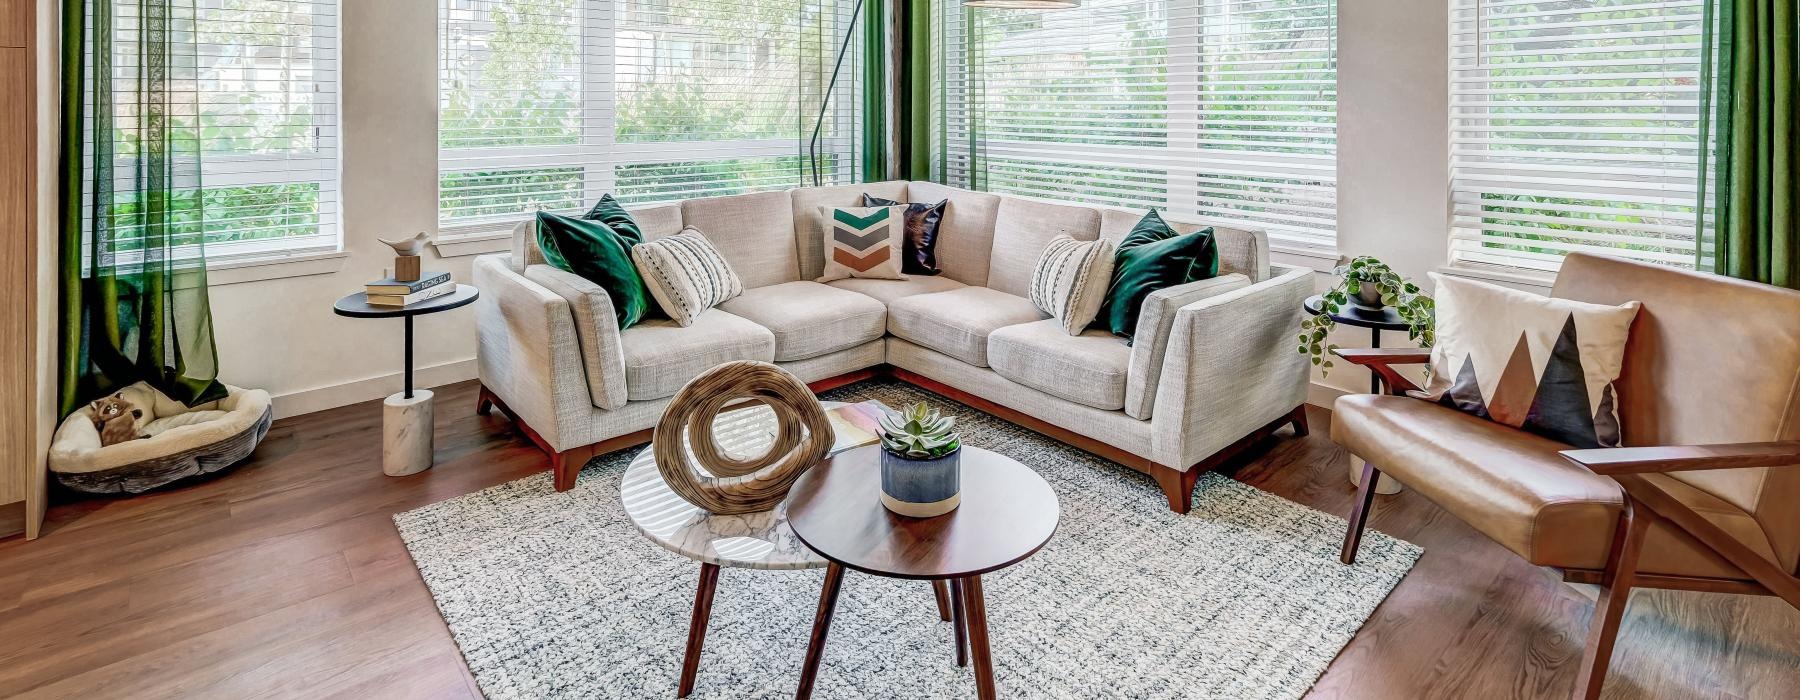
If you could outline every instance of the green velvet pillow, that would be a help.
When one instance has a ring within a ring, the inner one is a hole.
[[[1217,276],[1218,256],[1212,228],[1208,228],[1188,234],[1178,234],[1152,209],[1117,246],[1111,283],[1099,319],[1113,334],[1129,339],[1133,337],[1141,308],[1148,295],[1160,289]]]
[[[601,219],[573,218],[540,211],[537,215],[537,234],[539,246],[547,262],[554,267],[573,273],[593,282],[607,293],[613,305],[619,328],[623,330],[641,320],[654,305],[647,288],[633,262],[630,249],[642,241],[641,233],[622,208],[617,208],[616,216],[624,218],[624,225],[616,227]],[[609,195],[596,208],[596,212],[611,199]]]

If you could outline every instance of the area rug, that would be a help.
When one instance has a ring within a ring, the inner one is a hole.
[[[985,578],[996,681],[1003,698],[1301,698],[1422,553],[1419,547],[1376,532],[1367,533],[1355,567],[1337,562],[1345,521],[1217,475],[1202,477],[1189,515],[1174,515],[1150,478],[914,387],[890,382],[866,382],[830,392],[824,398],[845,401],[877,399],[891,406],[922,400],[940,402],[959,418],[964,442],[1005,454],[1037,470],[1057,492],[1063,513],[1057,535],[1037,556]],[[634,449],[593,460],[571,492],[555,493],[548,472],[397,515],[394,521],[481,689],[490,698],[674,698],[699,566],[644,539],[625,517],[617,487]],[[939,621],[929,585],[848,573],[815,694],[821,698],[973,698],[974,675],[954,664],[950,624]],[[693,698],[779,698],[795,692],[823,572],[723,570]]]

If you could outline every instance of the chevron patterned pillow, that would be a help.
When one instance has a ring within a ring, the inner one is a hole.
[[[823,274],[817,281],[823,282],[854,277],[903,280],[901,247],[905,236],[905,205],[876,207],[821,207],[822,218],[826,221],[827,230],[823,238],[825,264]]]
[[[1621,437],[1613,383],[1621,372],[1628,332],[1641,304],[1635,301],[1615,306],[1544,297],[1498,286],[1431,273],[1435,285],[1436,343],[1432,351],[1430,383],[1413,396],[1441,403],[1471,414],[1580,448],[1617,447]]]
[[[1114,243],[1109,240],[1080,241],[1062,234],[1051,241],[1036,265],[1029,290],[1029,300],[1042,311],[1053,316],[1069,336],[1080,335],[1097,316],[1104,301],[1114,265]]]

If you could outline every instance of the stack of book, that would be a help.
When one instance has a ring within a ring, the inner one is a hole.
[[[452,293],[458,286],[451,281],[451,275],[447,272],[424,272],[416,281],[404,281],[388,278],[371,282],[366,285],[367,302],[372,305],[381,306],[405,306]]]

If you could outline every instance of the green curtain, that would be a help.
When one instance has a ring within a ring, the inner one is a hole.
[[[60,269],[60,403],[65,416],[93,398],[138,381],[146,381],[166,395],[191,406],[224,397],[225,389],[218,381],[203,254],[204,205],[199,174],[201,154],[194,0],[63,0],[63,92]]]
[[[888,45],[886,38],[886,2],[882,0],[863,0],[862,18],[863,40],[862,138],[861,169],[865,183],[886,180],[888,156],[886,135],[887,95],[886,60]]]
[[[1796,160],[1800,160],[1800,143],[1796,142],[1800,113],[1796,111],[1800,49],[1796,44],[1797,25],[1796,0],[1717,0],[1717,67],[1702,86],[1715,101],[1713,225],[1711,240],[1701,240],[1701,266],[1729,276],[1800,289],[1800,220],[1797,216]]]
[[[931,147],[934,122],[931,97],[934,87],[931,72],[932,58],[931,16],[933,4],[930,0],[900,0],[906,2],[906,20],[902,31],[907,49],[904,73],[901,80],[902,87],[900,112],[904,128],[900,133],[900,149],[904,157],[901,176],[910,180],[931,180]]]

